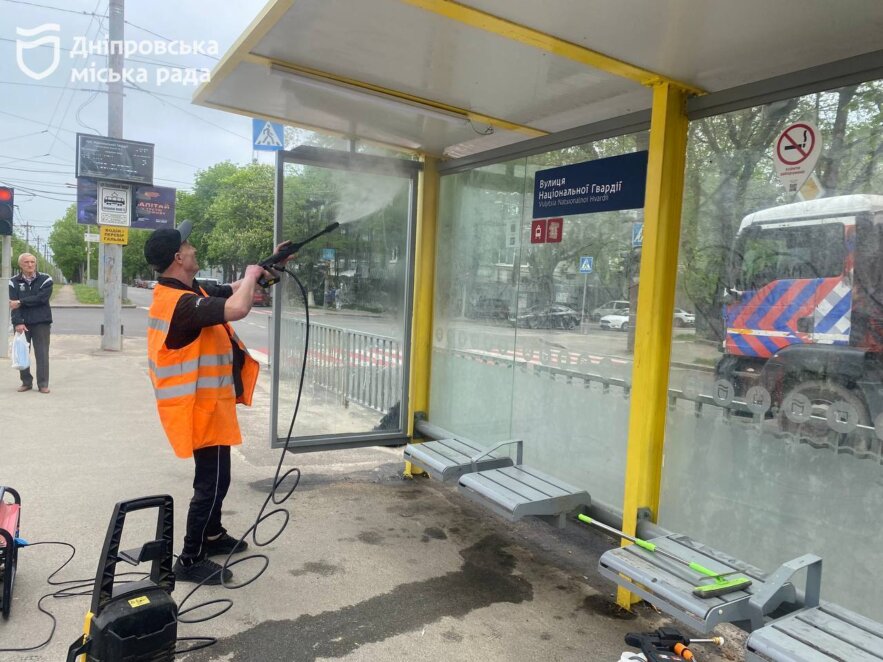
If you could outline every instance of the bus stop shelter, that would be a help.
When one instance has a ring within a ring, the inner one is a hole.
[[[467,351],[458,339],[471,343],[476,329],[452,325],[446,277],[459,230],[483,203],[464,188],[530,198],[536,169],[565,162],[538,157],[636,135],[628,149],[648,151],[639,278],[634,311],[633,346],[605,354],[596,362],[620,373],[630,405],[622,408],[613,470],[597,478],[611,481],[611,489],[600,497],[622,512],[622,529],[634,535],[640,517],[680,525],[692,517],[695,534],[714,545],[730,528],[734,544],[781,527],[799,530],[784,548],[798,552],[813,535],[796,523],[812,519],[784,498],[775,504],[757,486],[784,481],[781,475],[739,469],[709,481],[719,486],[736,473],[740,479],[728,495],[695,493],[693,501],[744,508],[752,514],[736,526],[711,523],[701,504],[685,507],[689,494],[665,483],[678,459],[680,399],[690,388],[672,382],[683,361],[672,359],[678,340],[670,320],[693,265],[684,262],[684,242],[694,226],[683,220],[711,185],[685,178],[690,141],[709,146],[694,171],[714,174],[718,192],[725,189],[735,161],[753,149],[754,174],[768,170],[766,197],[777,203],[793,200],[771,191],[775,181],[766,153],[783,124],[763,140],[752,135],[750,121],[805,117],[802,99],[816,95],[815,123],[827,122],[824,93],[835,93],[829,146],[847,134],[860,141],[869,175],[858,184],[836,186],[835,194],[866,193],[880,181],[878,119],[848,112],[852,102],[883,76],[883,51],[879,50],[883,5],[873,0],[837,5],[821,0],[792,4],[714,0],[703,2],[515,2],[508,0],[272,0],[245,31],[193,97],[196,104],[319,132],[349,141],[349,149],[299,148],[279,155],[277,177],[277,237],[287,237],[285,179],[311,167],[344,172],[366,190],[387,190],[386,201],[397,200],[404,225],[400,298],[399,344],[380,350],[396,357],[402,374],[378,412],[400,405],[392,427],[320,431],[301,445],[305,450],[400,442],[412,436],[418,411],[462,434],[497,441],[509,434],[543,437],[542,422],[518,423],[517,395],[500,397],[506,423],[483,427],[443,399],[446,389],[458,390],[454,358],[532,370],[532,347],[504,346],[502,326],[495,326]],[[502,214],[516,258],[483,260],[476,271],[487,282],[517,281],[537,264],[528,239],[531,214],[524,200]],[[815,467],[813,499],[847,483],[878,490],[879,453],[874,467]],[[537,366],[595,361],[593,353],[550,348],[548,335],[535,337]],[[579,447],[549,440],[541,460],[556,457],[565,472],[578,453],[605,460],[602,440]],[[728,156],[699,122],[720,117],[724,138],[735,145]],[[881,620],[870,591],[854,595],[848,606]],[[752,211],[773,204],[747,198],[749,178],[734,191],[740,207]],[[300,336],[279,326],[284,304],[277,300],[277,339],[282,347]],[[759,493],[774,516],[762,518],[742,493]],[[860,520],[869,509],[854,492],[841,496]],[[723,439],[717,412],[709,431],[690,429],[693,436]],[[707,369],[690,403],[700,420],[700,391],[713,382]],[[767,442],[762,424],[731,434]],[[733,448],[726,448],[723,459],[702,456],[710,468],[738,459]],[[853,551],[863,565],[873,566],[873,543]],[[271,435],[278,440],[285,407],[276,402]],[[516,329],[525,297],[526,286],[512,296]],[[578,406],[556,412],[557,421],[585,416]],[[518,392],[520,374],[514,368],[504,382]],[[582,399],[599,398],[586,377]],[[311,212],[321,221],[328,206],[318,201]],[[862,122],[871,127],[860,137],[847,129]],[[282,369],[278,360],[273,369],[278,396]],[[595,497],[593,468],[583,481]],[[555,373],[550,379],[571,382],[573,375]],[[783,466],[798,466],[796,457],[781,457]],[[696,461],[696,453],[684,452],[685,467]],[[847,572],[835,583],[847,594]],[[331,343],[334,329],[327,329],[321,343]],[[821,546],[838,548],[836,534]],[[476,302],[463,296],[461,313]],[[801,485],[796,474],[782,484]],[[511,204],[498,197],[497,210]],[[358,267],[342,265],[340,275]],[[825,181],[833,182],[829,162]]]

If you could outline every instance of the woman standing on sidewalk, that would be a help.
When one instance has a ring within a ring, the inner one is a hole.
[[[48,274],[37,272],[37,258],[29,253],[22,253],[17,261],[21,272],[9,280],[9,305],[11,312],[11,320],[17,333],[25,333],[28,341],[33,347],[37,366],[37,383],[40,393],[49,394],[49,350],[52,315],[49,302],[53,287],[53,280]],[[22,384],[18,389],[19,393],[33,389],[33,376],[29,368],[19,371]]]

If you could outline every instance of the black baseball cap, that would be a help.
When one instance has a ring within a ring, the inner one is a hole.
[[[175,254],[179,251],[181,246],[190,236],[192,229],[192,224],[191,220],[185,220],[175,229],[168,228],[158,229],[151,234],[144,247],[144,255],[148,263],[158,272],[163,272],[172,264]]]

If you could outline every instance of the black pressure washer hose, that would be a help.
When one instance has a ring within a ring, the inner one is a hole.
[[[310,331],[310,323],[308,297],[306,289],[295,273],[284,266],[283,271],[289,274],[298,285],[303,299],[305,316],[305,333],[302,362],[295,405],[290,424],[274,475],[272,487],[257,514],[253,523],[237,541],[244,541],[250,534],[255,547],[263,547],[270,544],[280,537],[290,521],[290,512],[281,506],[292,496],[300,482],[301,472],[298,467],[292,467],[282,473],[283,462],[289,448],[300,405],[304,382]],[[269,557],[264,554],[249,554],[231,562],[234,553],[232,550],[224,560],[221,572],[221,585],[231,590],[245,587],[257,580],[269,567]],[[187,608],[183,608],[187,601],[205,584],[201,582],[188,592],[178,605],[178,623],[198,623],[205,622],[226,613],[234,605],[230,598],[219,598],[200,603]],[[253,576],[246,580],[235,584],[228,584],[223,580],[224,570],[254,559],[263,559],[263,565]],[[278,513],[284,518],[278,530],[265,541],[259,541],[257,536],[260,525]],[[192,652],[213,645],[218,639],[211,637],[179,637],[178,641],[195,641],[200,643],[183,649],[176,649],[175,655]],[[217,610],[206,616],[195,618],[181,618],[187,614],[214,605],[220,605]],[[278,492],[284,482],[294,473],[294,482],[280,498]],[[265,513],[271,502],[278,507]]]
[[[270,544],[280,537],[290,521],[290,512],[281,506],[292,496],[300,482],[301,472],[298,467],[292,467],[282,472],[283,461],[289,448],[302,396],[309,343],[310,322],[308,298],[306,289],[296,274],[284,267],[276,267],[290,275],[298,285],[304,302],[305,320],[306,325],[302,363],[295,406],[284,445],[275,470],[272,487],[257,514],[253,523],[238,540],[242,541],[250,535],[256,547],[263,547]],[[0,648],[0,652],[27,652],[36,650],[50,643],[54,635],[57,624],[57,618],[42,605],[46,598],[65,598],[91,595],[94,588],[94,578],[57,581],[52,579],[73,560],[77,550],[73,544],[62,541],[44,541],[29,543],[20,540],[22,547],[41,545],[59,545],[71,548],[70,556],[46,579],[50,585],[65,587],[56,591],[45,594],[38,599],[37,606],[40,611],[48,616],[52,621],[49,635],[41,642],[32,646],[13,648]],[[256,581],[269,567],[269,557],[264,554],[250,554],[231,562],[232,552],[225,558],[221,572],[222,585],[229,590],[242,588]],[[203,586],[203,581],[189,591],[179,605],[177,622],[182,623],[201,623],[220,616],[230,610],[234,604],[231,598],[220,598],[211,600],[182,609],[185,603]],[[263,565],[251,578],[236,584],[228,584],[223,581],[223,570],[254,559],[263,559]],[[176,649],[175,655],[193,652],[210,646],[217,642],[216,637],[178,637],[178,642],[198,642],[186,648]],[[257,539],[258,528],[268,519],[278,514],[284,518],[278,530],[264,542]],[[214,605],[220,605],[217,610],[205,616],[200,617],[182,618],[183,615]],[[116,577],[130,577],[129,581],[137,581],[146,577],[147,573],[130,572],[121,574]],[[280,498],[278,493],[284,482],[294,474],[294,482]],[[265,513],[271,502],[278,507]]]

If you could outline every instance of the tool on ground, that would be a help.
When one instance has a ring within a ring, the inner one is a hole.
[[[740,571],[734,571],[723,573],[715,572],[696,562],[684,559],[661,548],[655,544],[627,534],[619,530],[597,521],[585,515],[578,515],[579,520],[595,526],[627,540],[650,552],[661,555],[684,565],[707,578],[713,579],[714,583],[697,585],[693,589],[693,594],[701,598],[709,598],[743,590],[750,586],[752,582],[746,577],[727,578],[732,574],[736,574]]]
[[[21,499],[18,492],[10,487],[0,486],[0,613],[4,619],[8,619],[11,609],[13,588],[17,564],[18,548],[24,543],[19,537]],[[12,504],[5,499],[7,493],[12,499]]]
[[[696,658],[689,648],[691,644],[708,643],[722,646],[724,642],[723,637],[714,637],[707,639],[690,639],[674,628],[664,627],[648,633],[628,633],[625,637],[626,644],[640,649],[649,662],[695,662]]]
[[[299,242],[292,242],[258,264],[268,270],[273,269],[280,270],[281,268],[276,266],[290,256],[298,252],[302,247],[321,236],[325,234],[333,231],[339,227],[339,223],[333,222],[317,233]],[[265,288],[272,286],[280,281],[281,276],[277,276],[269,280],[262,276],[258,281],[258,285]]]
[[[173,498],[167,494],[120,502],[116,504],[108,529],[95,580],[91,608],[85,619],[84,635],[76,640],[69,649],[66,662],[108,662],[120,660],[149,660],[153,662],[169,662],[174,659],[177,634],[177,606],[171,596],[175,583],[172,567],[173,521]],[[156,538],[135,549],[120,551],[119,546],[127,513],[157,508]],[[116,564],[121,561],[136,565],[150,560],[151,568],[148,579],[116,584]]]

